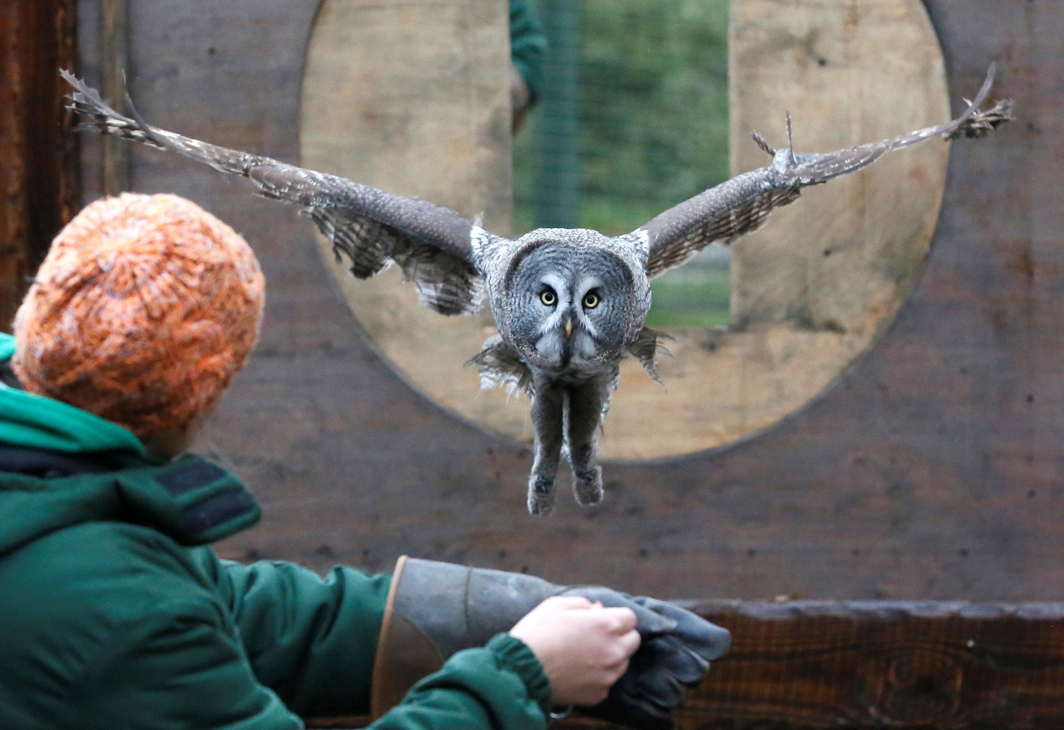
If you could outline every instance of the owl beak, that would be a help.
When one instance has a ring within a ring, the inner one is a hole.
[[[571,336],[573,328],[573,321],[571,315],[566,315],[564,322],[564,326],[563,330],[566,338],[572,337]]]

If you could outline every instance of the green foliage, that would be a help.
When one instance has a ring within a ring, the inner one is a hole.
[[[634,230],[658,213],[725,179],[728,173],[727,0],[540,0],[537,9],[552,42],[544,61],[545,82],[543,97],[514,143],[514,234],[538,227],[574,225],[616,234]],[[699,276],[687,276],[682,284],[656,286],[653,319],[658,325],[721,324],[728,320],[727,267],[698,267]]]
[[[541,3],[538,11],[549,31],[552,25],[550,13],[559,5],[580,3],[580,13],[563,7],[565,18],[576,22],[576,68],[559,67],[554,61],[571,49],[558,49],[556,33],[545,62],[547,81],[543,98],[514,145],[515,233],[534,227],[556,225],[557,221],[535,219],[536,197],[559,183],[557,175],[579,175],[578,224],[614,234],[634,229],[658,212],[726,178],[728,170],[727,0],[563,0],[559,3]],[[557,111],[557,93],[567,90],[557,77],[568,72],[576,74],[576,161],[560,158],[558,139],[543,135],[545,121],[548,127]]]

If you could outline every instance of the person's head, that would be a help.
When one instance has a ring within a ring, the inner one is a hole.
[[[192,202],[173,195],[126,194],[89,204],[56,237],[15,317],[16,354],[11,364],[22,385],[29,391],[62,401],[125,427],[139,437],[156,457],[168,458],[183,450],[257,342],[264,301],[264,280],[254,253],[239,234]]]

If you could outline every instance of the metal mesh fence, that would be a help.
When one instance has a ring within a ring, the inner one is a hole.
[[[727,0],[539,0],[535,6],[551,44],[544,61],[543,96],[514,143],[514,230],[518,233],[537,227],[590,227],[611,235],[633,230],[661,211],[725,179],[728,173]],[[654,308],[648,321],[651,326],[714,326],[728,323],[728,250],[714,246],[696,260],[654,282]]]

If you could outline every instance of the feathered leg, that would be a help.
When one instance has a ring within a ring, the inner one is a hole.
[[[609,381],[603,378],[570,387],[568,400],[567,439],[569,458],[573,473],[573,489],[576,500],[582,507],[597,504],[603,500],[602,470],[595,460],[598,428],[601,422],[603,411],[609,397]]]
[[[532,402],[531,414],[535,433],[535,445],[534,460],[529,479],[528,496],[528,510],[533,515],[548,515],[553,507],[554,498],[553,491],[563,440],[563,420],[565,397],[565,392],[558,384],[543,381],[536,382]]]

